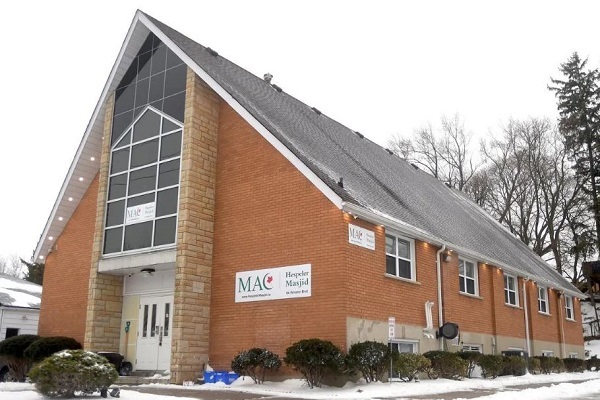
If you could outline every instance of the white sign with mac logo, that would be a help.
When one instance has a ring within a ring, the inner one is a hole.
[[[127,208],[126,213],[125,223],[126,225],[138,223],[143,222],[154,219],[155,213],[155,202],[151,202],[130,207]]]
[[[375,236],[374,232],[351,224],[349,224],[349,243],[369,249],[375,250]]]

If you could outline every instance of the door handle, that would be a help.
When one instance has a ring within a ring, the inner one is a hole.
[[[162,346],[163,331],[163,327],[161,326],[160,325],[159,332],[159,346]]]

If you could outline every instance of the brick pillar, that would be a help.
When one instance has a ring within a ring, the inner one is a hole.
[[[174,308],[171,367],[171,383],[180,383],[187,380],[193,380],[201,374],[203,364],[208,362],[211,283],[212,268],[217,148],[220,99],[216,93],[188,68],[186,90],[185,116],[181,170],[181,180],[179,204]]]
[[[96,351],[118,351],[121,326],[123,277],[98,273],[98,266],[102,251],[105,204],[106,200],[110,154],[111,131],[114,102],[114,93],[106,100],[102,151],[100,163],[95,231],[91,262],[85,337],[84,344],[85,349]]]

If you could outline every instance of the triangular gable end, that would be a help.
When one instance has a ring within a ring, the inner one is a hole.
[[[153,23],[146,14],[138,10],[135,15],[116,60],[110,73],[61,188],[33,255],[35,260],[43,260],[52,248],[54,238],[60,235],[98,171],[102,146],[105,108],[108,95],[114,91],[140,50],[149,33],[153,33],[157,37],[222,98],[230,106],[289,161],[339,209],[344,206],[341,197],[337,194],[240,104],[233,97]]]

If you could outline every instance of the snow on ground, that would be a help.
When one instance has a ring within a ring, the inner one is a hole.
[[[483,392],[481,399],[500,400],[511,400],[517,397],[528,399],[552,399],[581,398],[600,394],[600,372],[585,372],[542,375],[527,375],[520,377],[501,377],[492,380],[482,379],[466,379],[462,381],[456,381],[441,379],[407,383],[395,382],[391,384],[378,382],[369,384],[362,382],[355,384],[349,383],[342,388],[328,387],[309,389],[302,379],[287,380],[283,382],[267,382],[262,385],[255,385],[250,378],[239,379],[228,386],[222,383],[199,385],[191,387],[184,387],[176,385],[157,384],[143,385],[147,389],[175,389],[198,392],[222,391],[226,392],[246,392],[255,395],[310,399],[340,399],[409,398],[413,396],[432,395],[455,392],[486,390],[497,392],[489,396],[489,392]],[[15,400],[44,400],[44,397],[37,393],[33,385],[25,383],[0,383],[0,398]],[[120,399],[128,400],[146,400],[175,399],[175,397],[135,392],[126,386],[122,388]],[[530,388],[515,388],[519,385],[545,384],[550,387]],[[187,397],[176,397],[181,400]]]

